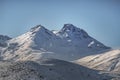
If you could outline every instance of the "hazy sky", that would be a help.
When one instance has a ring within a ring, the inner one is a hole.
[[[53,29],[58,30],[62,28],[65,23],[71,23],[78,27],[83,29],[87,31],[89,35],[90,35],[99,41],[109,46],[116,48],[120,48],[120,0],[0,0],[0,34],[3,34],[8,35],[12,37],[15,37],[24,33],[34,26],[40,24],[51,30]]]

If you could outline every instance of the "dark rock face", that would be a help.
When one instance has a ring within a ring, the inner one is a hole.
[[[6,47],[7,45],[6,41],[10,40],[11,38],[7,36],[1,35],[0,36],[0,47]]]
[[[0,36],[0,41],[4,41],[12,39],[11,38],[7,36],[1,35]]]

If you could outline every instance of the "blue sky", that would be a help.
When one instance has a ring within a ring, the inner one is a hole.
[[[54,30],[58,30],[62,28],[65,23],[71,23],[78,27],[83,29],[87,31],[89,35],[90,35],[96,39],[109,46],[116,48],[120,48],[120,0],[0,0],[0,34],[8,35],[12,37],[15,37],[24,33],[34,26],[40,24],[51,30],[54,29]]]

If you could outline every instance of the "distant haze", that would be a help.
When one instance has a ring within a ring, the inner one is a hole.
[[[99,41],[105,44],[114,48],[120,48],[120,0],[0,0],[0,34],[11,36],[11,37],[15,37],[24,33],[34,26],[40,24],[47,28],[51,30],[58,30],[62,28],[64,24],[69,23],[70,23],[76,26],[85,30],[90,35]]]

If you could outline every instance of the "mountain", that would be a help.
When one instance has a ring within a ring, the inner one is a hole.
[[[30,61],[20,61],[16,62],[4,61],[0,61],[0,80],[112,80],[111,77],[103,74],[99,74],[99,72],[95,70],[89,69],[79,65],[72,63],[60,60],[54,59],[43,59],[45,60],[36,61],[38,62]]]
[[[12,39],[8,41],[8,45],[1,53],[1,58],[4,60],[26,60],[48,58],[52,58],[69,61],[76,60],[83,57],[93,54],[97,54],[101,52],[103,52],[110,49],[110,48],[101,43],[90,36],[89,36],[87,32],[82,29],[78,28],[75,26],[71,24],[65,24],[61,30],[59,31],[51,31],[40,25],[38,25],[32,28],[26,33],[22,35]]]

